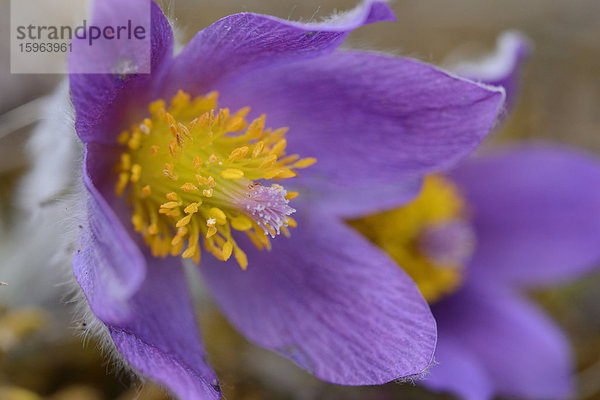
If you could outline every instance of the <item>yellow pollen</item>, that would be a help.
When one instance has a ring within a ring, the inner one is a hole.
[[[163,172],[170,180],[177,180],[177,177],[174,175],[173,170],[173,165],[168,163],[167,163],[164,165]]]
[[[426,178],[420,195],[406,206],[381,213],[350,221],[349,224],[390,255],[415,281],[427,302],[433,303],[456,290],[462,282],[465,259],[456,257],[441,261],[423,249],[423,237],[433,229],[440,229],[451,224],[468,224],[467,210],[459,191],[454,185],[442,177],[433,175]],[[468,257],[472,251],[473,239],[468,236],[458,238],[464,242]]]
[[[150,196],[152,192],[151,189],[152,188],[148,185],[147,185],[142,188],[142,193],[144,197]]]
[[[115,193],[120,196],[124,191],[128,183],[129,179],[129,174],[125,172],[123,172],[119,174],[118,181],[115,187]]]
[[[177,222],[176,225],[177,228],[183,227],[187,225],[190,221],[192,217],[192,214],[188,214]]]
[[[197,170],[201,168],[203,163],[201,159],[198,156],[194,157],[194,158],[192,162],[193,168]]]
[[[180,206],[180,203],[176,202],[177,201],[174,201],[170,202],[164,203],[160,205],[160,208],[169,209],[171,209]]]
[[[151,234],[157,234],[158,232],[158,226],[154,223],[148,227],[148,232]]]
[[[208,163],[209,165],[213,165],[218,163],[219,161],[218,157],[214,154],[212,154],[209,156]]]
[[[134,228],[136,232],[140,232],[143,228],[144,226],[144,222],[141,216],[137,215],[133,215],[131,219],[131,221],[134,226]]]
[[[121,154],[121,168],[124,170],[129,170],[131,167],[131,158],[129,154]]]
[[[180,187],[181,189],[182,190],[186,192],[192,192],[200,190],[192,183],[188,182],[186,183]]]
[[[115,192],[119,197],[127,195],[132,211],[131,222],[135,230],[142,235],[153,256],[162,257],[177,255],[199,262],[201,253],[200,246],[220,260],[228,260],[233,256],[243,270],[248,267],[248,257],[232,236],[235,231],[245,234],[258,249],[271,249],[269,236],[276,236],[280,232],[289,237],[289,228],[297,225],[288,215],[295,211],[288,205],[288,201],[298,196],[298,192],[288,192],[281,186],[266,182],[272,179],[280,180],[295,177],[298,169],[312,165],[317,160],[287,153],[286,128],[266,129],[266,116],[262,115],[250,122],[246,118],[250,111],[248,107],[235,111],[217,107],[218,94],[214,92],[194,98],[180,90],[170,101],[155,100],[148,107],[149,116],[119,134],[117,141],[123,149],[116,169]]]
[[[206,234],[206,238],[208,239],[210,238],[217,233],[217,230],[215,226],[216,224],[216,219],[214,218],[209,218],[206,223],[206,225],[208,229]]]
[[[140,177],[142,168],[141,167],[139,164],[136,164],[131,167],[131,182],[138,182]]]
[[[135,131],[131,136],[128,142],[128,145],[131,150],[135,150],[139,148],[142,137],[141,136],[141,132],[137,131]]]
[[[240,160],[244,158],[247,154],[249,150],[249,146],[243,146],[232,151],[229,157],[230,160]]]
[[[187,214],[192,214],[198,212],[198,209],[199,203],[190,203],[184,210],[184,212]]]

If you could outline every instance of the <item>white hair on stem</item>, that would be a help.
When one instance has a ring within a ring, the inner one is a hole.
[[[40,123],[35,129],[27,145],[26,151],[30,162],[30,167],[17,190],[14,200],[20,223],[11,237],[12,253],[6,265],[15,274],[1,275],[16,292],[8,294],[13,303],[25,303],[48,304],[58,299],[71,307],[73,333],[81,337],[85,346],[89,345],[90,339],[94,338],[111,371],[117,375],[138,376],[117,350],[106,327],[93,313],[81,288],[74,278],[72,270],[72,258],[79,245],[79,234],[85,218],[85,188],[82,181],[83,146],[77,137],[74,126],[74,113],[69,94],[68,83],[65,79],[47,100]],[[26,291],[17,289],[27,287]]]

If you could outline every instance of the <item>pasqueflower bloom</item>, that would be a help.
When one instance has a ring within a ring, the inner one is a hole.
[[[600,162],[589,155],[554,145],[537,143],[522,145],[466,159],[448,174],[428,176],[421,194],[412,203],[397,209],[352,221],[353,225],[394,258],[414,279],[431,306],[438,325],[438,342],[435,354],[436,364],[422,384],[435,391],[450,392],[466,400],[486,400],[498,395],[512,398],[559,399],[572,396],[573,385],[572,378],[573,368],[568,341],[556,325],[521,293],[524,289],[542,287],[576,278],[597,265],[600,258]],[[494,71],[500,82],[512,82],[506,87],[508,98],[514,97],[519,66],[529,46],[519,35],[509,34],[501,38],[496,67],[488,63],[484,70]],[[468,68],[473,79],[482,69]]]
[[[250,341],[288,357],[324,381],[350,385],[377,384],[421,373],[431,363],[436,339],[435,322],[412,280],[385,254],[343,223],[341,219],[395,206],[416,194],[422,175],[444,169],[471,151],[491,129],[503,104],[504,91],[459,78],[418,61],[365,52],[335,51],[350,31],[367,23],[394,19],[389,7],[380,1],[368,1],[355,10],[320,24],[302,24],[249,13],[228,16],[199,32],[175,58],[171,27],[159,8],[151,3],[151,74],[135,74],[140,66],[122,57],[139,52],[134,41],[124,42],[118,57],[94,57],[92,62],[120,62],[107,74],[70,74],[70,85],[77,133],[84,144],[83,180],[86,206],[73,270],[90,307],[127,363],[141,374],[162,383],[182,399],[220,398],[217,377],[206,362],[180,259],[192,259],[225,315]],[[102,0],[95,4],[93,23],[101,26],[126,13],[133,2]],[[91,60],[75,46],[69,65],[75,72]]]

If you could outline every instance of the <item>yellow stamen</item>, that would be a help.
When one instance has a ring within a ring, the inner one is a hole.
[[[216,222],[216,219],[214,218],[210,218],[206,221],[206,225],[208,228],[206,235],[206,237],[207,239],[211,237],[217,233],[217,230],[215,226]]]
[[[242,170],[236,169],[227,169],[222,171],[221,172],[220,174],[223,178],[228,179],[235,180],[240,179],[244,177],[244,173]]]
[[[131,157],[129,154],[125,153],[124,153],[122,154],[121,155],[121,168],[124,170],[129,170],[131,167]]]
[[[142,168],[141,167],[139,164],[134,164],[131,168],[131,179],[130,177],[132,183],[138,182],[140,177]]]
[[[176,224],[177,229],[178,228],[186,226],[190,221],[192,217],[192,214],[189,214],[179,220]]]
[[[200,190],[193,184],[194,183],[188,182],[186,183],[180,187],[181,189],[182,190],[186,192],[192,192]]]
[[[234,255],[238,263],[243,270],[246,270],[248,265],[248,260],[246,254],[239,247],[235,247],[234,250]]]
[[[294,166],[296,168],[305,168],[311,166],[316,163],[317,160],[314,158],[305,158],[295,163]]]
[[[190,203],[184,210],[184,212],[188,214],[192,214],[198,212],[199,208],[198,209],[199,203]]]
[[[231,257],[233,250],[233,244],[230,242],[228,242],[223,245],[222,255],[224,260],[226,261],[227,260]]]
[[[230,160],[240,160],[244,158],[247,154],[249,150],[249,146],[243,146],[232,151],[229,157]]]
[[[260,141],[255,146],[252,153],[252,158],[255,159],[259,157],[264,147],[264,142]]]
[[[173,201],[171,202],[164,203],[160,205],[160,208],[169,209],[171,209],[179,206],[181,204],[175,201]]]
[[[152,192],[151,189],[150,185],[147,185],[142,188],[142,193],[144,197],[150,196]]]
[[[195,157],[194,158],[192,163],[193,167],[193,168],[197,170],[201,168],[203,163],[201,159],[197,156]]]
[[[247,231],[251,229],[252,229],[253,225],[251,220],[248,217],[241,215],[231,219],[231,224],[234,229],[241,231]]]
[[[122,145],[124,145],[128,143],[130,136],[128,131],[122,131],[118,137],[117,142]]]
[[[273,154],[272,154],[265,158],[265,160],[260,164],[259,168],[266,168],[271,166],[274,165],[277,159],[277,155]]]
[[[297,223],[292,217],[288,217],[286,221],[286,225],[293,228],[296,227],[297,227]]]
[[[260,249],[271,249],[269,236],[282,232],[288,237],[287,227],[295,226],[289,216],[294,210],[286,203],[297,196],[297,192],[287,192],[279,185],[263,186],[259,183],[274,179],[286,179],[296,176],[296,169],[305,167],[314,162],[312,158],[302,159],[296,154],[286,155],[287,142],[284,136],[288,128],[265,129],[266,115],[247,122],[248,106],[237,111],[217,108],[217,92],[195,98],[179,90],[169,103],[162,100],[153,101],[148,108],[149,116],[121,133],[117,140],[123,150],[118,164],[115,191],[118,196],[128,194],[132,210],[131,222],[136,232],[140,233],[154,256],[161,257],[180,254],[197,262],[200,258],[200,241],[204,243],[204,248],[220,260],[227,260],[233,255],[243,270],[249,265],[247,257],[234,238],[232,232],[242,232]]]
[[[281,139],[271,148],[270,153],[270,154],[274,154],[277,155],[281,154],[286,147],[287,146],[287,142],[285,139]]]
[[[220,209],[215,207],[214,207],[209,210],[209,214],[210,218],[215,220],[218,225],[222,225],[226,224],[227,220],[226,214]]]

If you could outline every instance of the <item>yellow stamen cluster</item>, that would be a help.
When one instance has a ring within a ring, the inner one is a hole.
[[[461,222],[466,222],[466,208],[458,190],[452,183],[439,176],[428,176],[425,180],[422,191],[418,197],[406,206],[348,222],[349,224],[360,232],[390,255],[411,277],[417,284],[424,298],[431,303],[456,290],[462,283],[464,265],[461,265],[459,260],[440,262],[424,252],[420,242],[424,233],[429,229],[443,226],[450,223]],[[474,243],[466,243],[468,247]]]
[[[232,230],[244,231],[258,249],[270,248],[269,235],[273,236],[280,232],[289,235],[287,228],[295,226],[295,221],[288,215],[295,211],[286,204],[298,193],[286,192],[280,185],[262,186],[257,180],[279,180],[296,176],[296,169],[308,167],[317,160],[310,158],[301,159],[296,155],[285,156],[287,128],[265,129],[265,115],[260,116],[249,123],[245,119],[250,110],[246,107],[232,114],[228,109],[217,109],[217,92],[192,99],[190,95],[179,90],[168,105],[161,99],[149,105],[149,117],[120,134],[118,141],[124,148],[118,167],[118,177],[115,187],[116,194],[121,196],[127,193],[133,209],[131,221],[135,230],[141,234],[155,256],[181,255],[199,262],[201,253],[199,242],[203,241],[205,249],[221,260],[227,260],[233,255],[244,270],[248,263],[247,256],[232,237]]]

